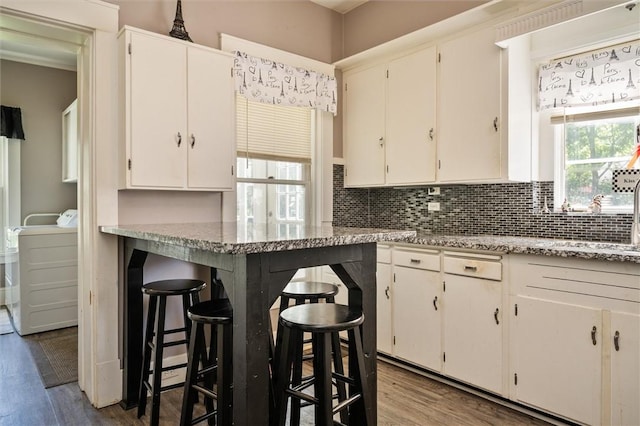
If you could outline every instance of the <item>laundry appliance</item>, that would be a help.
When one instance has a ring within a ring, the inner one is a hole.
[[[7,247],[17,252],[13,261],[5,265],[6,303],[16,331],[21,335],[25,335],[77,325],[78,311],[77,210],[68,210],[59,216],[55,225],[37,225],[16,227],[7,230]]]

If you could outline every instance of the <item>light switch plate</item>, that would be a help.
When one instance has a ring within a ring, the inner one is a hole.
[[[428,211],[440,211],[440,203],[438,202],[429,202],[428,205]]]

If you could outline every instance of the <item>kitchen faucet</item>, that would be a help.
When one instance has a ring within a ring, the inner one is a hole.
[[[640,210],[640,179],[637,180],[634,190],[633,217],[632,216],[631,238],[631,244],[633,245],[640,246],[640,220],[639,216]]]

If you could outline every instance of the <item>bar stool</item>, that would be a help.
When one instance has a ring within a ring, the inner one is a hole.
[[[187,373],[184,389],[180,425],[191,425],[216,417],[216,422],[208,422],[222,426],[232,425],[232,322],[233,316],[232,307],[228,299],[216,299],[195,304],[188,310],[188,316],[193,323],[189,347]],[[193,408],[199,392],[203,394],[206,410],[205,414],[193,419]],[[206,342],[204,328],[206,324],[211,325],[211,336],[209,353],[206,352]],[[214,398],[217,402],[217,410],[213,405]],[[203,369],[198,369],[201,362]],[[214,391],[214,382],[217,387]],[[198,384],[203,381],[203,385]]]
[[[172,279],[152,282],[143,285],[142,292],[149,295],[149,303],[144,343],[142,373],[139,391],[139,402],[137,414],[138,418],[142,417],[146,410],[148,392],[152,394],[150,425],[157,425],[159,421],[160,395],[162,391],[182,387],[183,383],[161,387],[161,380],[162,372],[187,367],[187,363],[163,367],[163,348],[185,344],[188,349],[191,324],[187,316],[188,308],[199,301],[199,292],[206,287],[206,283],[200,280],[188,279]],[[184,327],[175,329],[165,330],[166,301],[168,296],[182,296]],[[165,335],[185,332],[185,339],[165,343]],[[150,365],[152,357],[154,362],[154,369],[150,371]],[[151,374],[151,381],[148,379]]]
[[[294,300],[296,306],[307,303],[319,303],[322,299],[327,303],[335,303],[335,296],[340,289],[337,285],[321,282],[307,281],[291,282],[282,290],[280,297],[280,313],[289,308],[290,300]],[[303,352],[305,343],[309,343],[309,341],[302,339],[295,348],[292,377],[292,385],[297,387],[306,383],[307,387],[313,383],[309,380],[314,376],[302,377],[303,361],[311,359],[314,355],[304,356]],[[331,337],[331,345],[334,367],[338,373],[343,374],[342,358],[339,333],[333,333]],[[292,400],[290,426],[299,425],[301,400]],[[340,402],[346,399],[346,386],[342,383],[337,383],[337,397]],[[275,354],[276,348],[282,344],[282,324],[278,322],[275,347],[271,352]],[[278,357],[274,358],[272,369],[277,372]],[[347,421],[345,416],[342,421]]]
[[[275,382],[275,423],[280,426],[285,424],[288,399],[302,400],[315,405],[315,425],[334,425],[333,414],[347,410],[351,412],[353,403],[358,403],[360,409],[365,413],[359,426],[375,425],[366,404],[370,399],[365,368],[361,336],[359,326],[364,322],[364,315],[359,311],[344,305],[326,303],[324,304],[307,304],[291,307],[281,312],[279,322],[283,327],[282,345],[278,349],[280,360]],[[302,392],[301,385],[295,386],[289,379],[293,367],[295,351],[303,337],[304,332],[312,333],[313,344],[313,360],[314,376],[312,380],[314,388],[314,397]],[[350,344],[354,345],[356,360],[351,364],[356,366],[355,371],[350,371],[349,377],[331,370],[331,335],[341,331],[347,331]],[[339,402],[334,408],[332,402],[332,379],[350,385],[350,396],[345,400]]]

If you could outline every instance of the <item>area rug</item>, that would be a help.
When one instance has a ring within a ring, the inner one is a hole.
[[[13,333],[14,332],[10,319],[8,311],[4,307],[0,307],[0,335]]]
[[[78,380],[78,342],[77,327],[70,327],[64,329],[24,336],[39,372],[45,388],[49,388]]]

